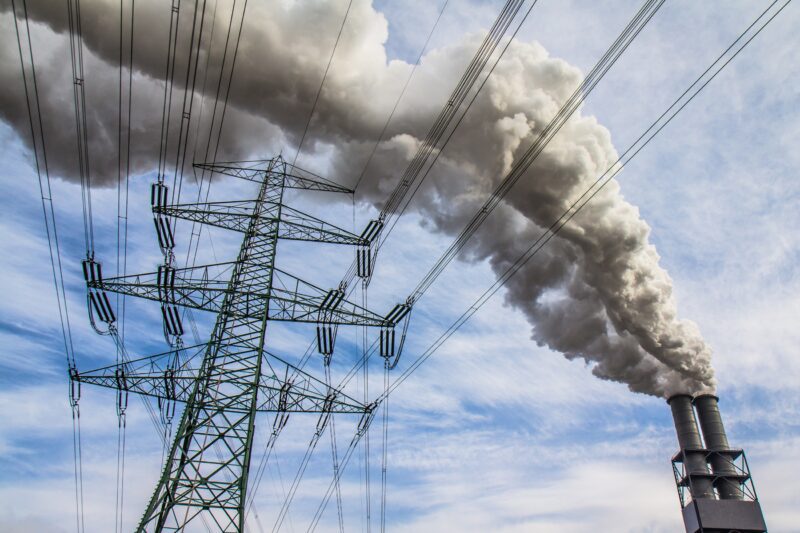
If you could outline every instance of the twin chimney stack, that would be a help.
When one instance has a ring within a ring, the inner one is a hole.
[[[676,429],[680,450],[672,459],[673,468],[687,533],[715,533],[730,532],[753,533],[767,531],[765,523],[743,450],[730,448],[718,406],[718,398],[710,394],[703,394],[693,397],[687,394],[678,394],[668,398]]]

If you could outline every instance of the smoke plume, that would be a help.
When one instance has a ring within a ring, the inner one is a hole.
[[[508,283],[507,301],[529,318],[533,340],[573,359],[584,359],[597,377],[625,383],[633,391],[656,395],[714,389],[710,350],[694,324],[678,317],[671,281],[649,239],[650,228],[613,181]],[[539,43],[514,41],[429,177],[429,183],[411,204],[435,231],[456,235],[581,81],[581,71],[550,55]],[[344,3],[319,1],[248,4],[218,159],[265,157],[283,148],[294,155],[344,12]],[[352,186],[357,178],[412,67],[404,61],[386,59],[388,24],[367,0],[354,1],[299,161],[325,159],[328,177]],[[462,260],[486,260],[500,274],[617,158],[608,130],[580,111],[572,117],[465,250]],[[472,35],[455,44],[427,52],[375,155],[359,192],[361,198],[379,207],[393,187],[483,37]],[[113,3],[83,0],[82,7],[86,62],[86,85],[93,184],[112,185],[117,178],[117,122],[119,31],[118,6]],[[51,171],[66,180],[78,179],[66,8],[62,0],[43,0],[29,5]],[[169,4],[154,0],[137,0],[136,13],[131,165],[136,173],[156,169],[169,19]],[[189,138],[190,158],[203,160],[231,7],[222,5],[213,13],[209,1]],[[5,42],[0,51],[0,72],[7,88],[0,95],[0,115],[27,143],[28,131],[11,14],[6,10],[0,17]],[[183,29],[176,54],[176,102],[182,95],[193,6],[184,1],[178,26]],[[173,125],[180,124],[180,105],[174,105]]]

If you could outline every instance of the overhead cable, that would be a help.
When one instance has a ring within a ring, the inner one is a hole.
[[[380,144],[382,141],[400,103],[405,94],[426,50],[435,31],[448,4],[449,0],[445,0],[423,45],[396,100],[372,149],[353,188],[356,193],[360,185]]]
[[[379,218],[384,218],[401,206],[403,198],[428,162],[430,155],[443,149],[450,137],[441,146],[437,146],[459,110],[463,119],[471,104],[462,108],[462,104],[469,94],[522,6],[525,0],[508,0],[494,22],[490,30],[473,57],[466,70],[453,90],[447,102],[443,107],[396,187],[387,200]],[[341,284],[348,287],[348,295],[356,288],[351,283],[356,276],[358,269],[355,260],[344,275]],[[306,350],[298,365],[301,369],[307,363],[313,352],[313,341]],[[534,0],[517,25],[513,35],[517,34],[536,3]],[[484,83],[505,52],[506,46],[495,59],[494,64],[487,73]],[[381,244],[388,235],[388,231],[382,235]],[[360,368],[364,363],[360,362],[356,364]]]
[[[774,0],[734,41],[645,131],[589,188],[562,213],[544,233],[466,310],[394,381],[373,404],[378,405],[387,400],[392,392],[426,361],[517,272],[571,220],[608,183],[659,133],[783,10],[792,0]],[[315,530],[333,491],[334,481],[332,480],[312,520],[309,532]],[[357,434],[340,463],[340,476],[347,465],[358,440]],[[374,343],[370,353],[377,351]]]
[[[234,0],[232,5],[220,67],[220,74],[218,79],[203,161],[209,161],[212,141],[214,137],[214,126],[217,116],[217,109],[220,101],[225,75],[225,69],[236,8],[238,1]],[[245,0],[241,12],[238,29],[233,52],[232,62],[227,81],[225,95],[223,103],[212,157],[211,161],[216,161],[223,129],[225,115],[227,110],[236,60],[238,53],[247,6],[247,1]],[[187,254],[186,265],[190,265],[190,256],[192,267],[196,264],[197,256],[199,249],[199,240],[202,233],[202,225],[194,232],[197,223],[193,222]],[[201,201],[206,174],[206,170],[203,168],[199,182],[197,200]],[[209,199],[211,187],[211,176],[209,175],[204,199],[205,203]],[[211,42],[209,46],[209,58],[211,53],[211,45],[213,45],[213,25],[212,27]],[[191,251],[194,242],[194,252]],[[196,146],[194,156],[196,159]]]
[[[346,10],[330,55],[321,81],[313,102],[306,124],[293,160],[292,165],[296,165],[299,156],[317,106],[320,96],[337,48],[352,5],[352,0],[349,0]]]
[[[489,198],[476,212],[457,238],[441,256],[412,292],[409,298],[410,303],[416,302],[423,295],[444,269],[457,255],[467,242],[517,182],[523,177],[530,166],[589,95],[599,82],[643,29],[666,0],[650,0],[645,3],[602,57],[546,126],[542,130],[527,150],[516,162],[510,171],[498,185]]]
[[[117,200],[116,276],[125,275],[127,267],[128,208],[130,163],[130,147],[133,57],[134,27],[134,0],[130,0],[130,34],[127,94],[127,120],[126,137],[127,149],[123,158],[123,107],[124,7],[124,0],[119,1],[119,44],[118,125]],[[122,531],[123,527],[126,434],[127,428],[125,410],[118,410],[117,470],[115,512],[115,531]],[[125,323],[125,295],[117,295],[116,303],[120,326],[120,337],[124,343]],[[116,353],[116,364],[122,364],[122,353],[118,346]],[[124,185],[123,187],[123,160],[125,168]]]
[[[177,42],[180,18],[179,16],[181,0],[174,0],[173,4],[170,10],[170,22],[168,36],[168,44],[164,80],[164,94],[163,99],[158,164],[158,181],[162,184],[166,176],[167,155],[171,113],[172,95],[174,86],[175,66],[175,61],[177,54]]]
[[[77,149],[82,198],[84,233],[87,258],[94,258],[94,242],[91,191],[91,175],[89,161],[89,149],[85,91],[85,77],[83,57],[83,41],[80,8],[80,0],[67,0],[72,74],[73,78],[73,97],[75,113],[76,135],[78,150]]]
[[[388,391],[378,401],[390,394],[432,355],[440,346],[490,299],[500,288],[530,260],[589,202],[646,146],[761,32],[792,0],[774,0],[734,41],[645,131],[632,145],[628,147],[616,161],[581,194],[521,256],[466,310],[393,382]]]
[[[175,203],[180,203],[180,199],[187,156],[187,151],[191,119],[194,103],[196,82],[206,14],[206,0],[203,0],[198,31],[197,32],[198,1],[194,7],[192,28],[189,43],[189,52],[187,57],[185,77],[183,82],[184,90],[180,125],[178,134],[173,175],[173,187]],[[197,39],[195,43],[195,33],[197,33]],[[173,221],[177,220],[173,216]],[[191,58],[194,53],[194,59]]]
[[[21,17],[17,5],[17,0],[12,0],[12,14],[17,42],[26,106],[31,134],[32,149],[42,205],[42,212],[48,244],[48,248],[68,372],[72,374],[76,367],[73,343],[60,249],[46,149],[34,55],[32,47],[29,19],[26,0],[20,0]],[[79,533],[85,530],[80,422],[79,402],[80,388],[72,383],[69,392],[69,402],[72,410],[73,434],[73,459],[75,494],[76,529]],[[20,18],[24,19],[24,46],[19,22]]]
[[[435,281],[444,269],[454,258],[515,183],[522,177],[527,169],[574,112],[663,4],[665,0],[648,0],[637,12],[632,19],[579,86],[551,120],[543,129],[525,153],[518,161],[464,228],[459,235],[431,268],[408,297],[409,304],[415,303]],[[354,368],[364,365],[377,346],[373,342],[370,353],[356,364]],[[354,370],[350,371],[343,381],[343,384],[352,377]],[[419,183],[412,193],[412,197],[419,188]]]

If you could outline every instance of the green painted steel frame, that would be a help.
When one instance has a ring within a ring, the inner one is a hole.
[[[329,291],[316,286],[277,268],[273,268],[277,282],[269,294],[243,286],[231,286],[228,282],[208,278],[206,265],[175,270],[175,282],[170,290],[173,295],[171,303],[196,309],[218,313],[223,309],[228,294],[235,293],[244,304],[229,312],[239,313],[240,318],[257,316],[265,299],[269,298],[273,304],[270,308],[269,320],[316,323],[320,308]],[[88,282],[90,288],[158,301],[163,299],[163,288],[158,281],[158,271]],[[383,317],[347,300],[343,300],[338,307],[330,312],[330,323],[339,325],[390,326]],[[229,264],[236,266],[238,261]],[[214,267],[223,266],[217,263]]]
[[[124,387],[125,391],[166,401],[188,402],[199,371],[193,364],[201,353],[205,353],[208,345],[203,344],[170,351],[96,369],[73,373],[71,379],[75,382],[119,390]],[[324,413],[327,399],[330,412],[336,414],[363,414],[368,412],[368,407],[340,390],[330,387],[323,381],[265,350],[264,357],[270,372],[262,372],[259,388],[258,412],[310,413]],[[280,375],[293,377],[288,383]]]
[[[244,531],[246,493],[259,391],[267,392],[266,402],[280,405],[287,411],[292,403],[290,394],[297,394],[295,404],[300,411],[322,412],[322,417],[346,407],[363,415],[365,408],[359,404],[350,405],[342,398],[332,402],[330,392],[319,404],[320,396],[302,388],[293,392],[284,384],[280,387],[265,384],[262,369],[267,322],[271,320],[313,321],[326,295],[316,287],[312,296],[298,293],[301,280],[296,278],[296,291],[290,291],[273,285],[276,273],[286,275],[275,268],[276,244],[282,235],[281,224],[286,222],[298,230],[298,212],[292,211],[289,218],[282,215],[284,189],[291,188],[336,192],[349,192],[344,187],[303,174],[279,158],[247,168],[233,164],[196,166],[261,183],[258,198],[252,205],[242,245],[229,282],[224,288],[217,282],[208,279],[188,280],[179,277],[176,282],[174,303],[218,312],[216,324],[191,391],[185,390],[186,405],[160,479],[140,522],[138,531],[180,531],[202,514],[223,532]],[[147,275],[134,278],[101,281],[96,288],[159,300],[159,287]],[[383,318],[353,304],[337,309],[339,323],[381,325]],[[311,239],[310,230],[316,231],[324,243],[334,227],[318,223],[299,230]],[[139,381],[134,373],[126,376],[126,387],[152,387],[155,376],[144,375]],[[77,375],[76,380],[92,381],[90,376]],[[97,384],[108,380],[108,375],[97,377]],[[245,203],[238,203],[232,211],[244,209]],[[232,213],[230,220],[240,216]]]
[[[188,220],[226,229],[243,232],[249,227],[256,203],[253,199],[244,201],[232,201],[169,205],[162,207],[156,206],[152,209],[155,214]],[[279,229],[279,238],[283,239],[355,245],[368,245],[366,240],[348,231],[303,212],[283,205]]]

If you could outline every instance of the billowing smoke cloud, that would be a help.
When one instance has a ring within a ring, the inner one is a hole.
[[[624,200],[616,182],[612,182],[508,283],[507,301],[527,315],[535,342],[591,364],[594,375],[627,384],[632,391],[658,395],[715,388],[710,350],[693,323],[678,318],[669,275],[659,265],[659,257],[649,238],[650,229],[634,206]],[[435,231],[455,235],[577,86],[582,74],[535,43],[513,42],[436,166],[425,188],[412,205]],[[321,0],[315,2],[249,3],[220,153],[226,157],[266,156],[284,147],[293,155],[319,84],[345,6]],[[324,154],[328,175],[342,183],[355,183],[412,65],[386,57],[387,22],[366,0],[356,0],[353,5],[303,150],[309,156]],[[590,116],[578,113],[569,121],[465,250],[463,260],[488,260],[495,272],[503,272],[617,157],[608,131]],[[481,40],[480,36],[467,36],[458,44],[427,52],[358,193],[367,201],[379,206],[393,186]],[[95,181],[110,184],[116,177],[118,13],[113,3],[83,1],[87,64],[90,146]],[[53,0],[31,3],[37,58],[52,168],[65,179],[75,179],[74,132],[64,3]],[[137,9],[132,162],[138,171],[152,170],[157,160],[160,113],[169,7],[162,2],[139,0]],[[210,43],[210,23],[206,25],[200,75],[208,62],[208,82],[198,81],[193,119],[205,132],[217,84],[222,44],[230,13],[221,6],[214,19],[214,45]],[[6,90],[0,97],[0,116],[27,140],[22,91]],[[14,86],[19,70],[15,46],[0,49],[0,70],[7,86]],[[188,55],[186,38],[178,53],[178,81],[182,80]],[[5,36],[14,35],[9,13],[0,20]],[[191,23],[191,8],[183,7],[180,24],[185,28]],[[202,159],[205,139],[201,133],[193,158]],[[189,146],[196,142],[193,127]]]

